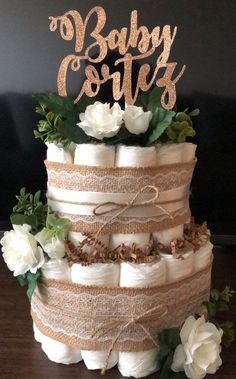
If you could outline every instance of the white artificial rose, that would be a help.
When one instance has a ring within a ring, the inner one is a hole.
[[[201,317],[196,320],[193,316],[189,316],[186,320],[180,332],[180,336],[182,344],[178,345],[175,351],[171,368],[174,372],[184,371],[187,377],[191,379],[199,379],[203,378],[208,374],[214,374],[221,365],[222,361],[220,357],[222,330],[218,330],[214,324],[209,322],[206,322],[204,316]]]
[[[115,136],[118,132],[120,128],[122,123],[122,119],[124,111],[122,111],[118,103],[115,102],[113,106],[110,109],[110,104],[105,103],[105,104],[97,101],[92,105],[87,106],[85,113],[82,113],[79,115],[81,122],[77,123],[78,126],[83,129],[86,134],[95,138],[101,141],[104,137],[109,138]]]
[[[13,230],[5,232],[3,237],[1,240],[3,256],[4,260],[8,266],[9,270],[14,271],[14,276],[24,274],[28,271],[34,273],[43,265],[45,261],[43,251],[37,244],[35,237],[30,233],[31,227],[26,224],[22,225],[13,225]]]
[[[150,111],[144,112],[142,107],[134,106],[127,106],[124,113],[123,118],[125,123],[125,127],[127,128],[130,133],[138,135],[139,134],[144,133],[148,130],[149,124],[152,118],[152,112]]]
[[[50,258],[55,259],[59,259],[64,257],[65,255],[65,247],[64,242],[59,239],[54,237],[49,237],[48,239],[48,233],[46,229],[44,228],[38,233],[37,233],[35,237],[42,247],[45,253],[47,253]]]

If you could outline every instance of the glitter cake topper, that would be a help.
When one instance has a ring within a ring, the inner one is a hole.
[[[166,25],[162,28],[156,25],[150,33],[146,26],[142,26],[138,27],[138,14],[137,10],[133,10],[130,15],[130,29],[123,27],[119,30],[113,29],[105,36],[103,30],[106,23],[106,15],[105,11],[102,7],[96,6],[89,11],[84,21],[78,11],[72,10],[65,13],[64,15],[56,17],[49,17],[51,31],[56,31],[59,25],[61,37],[67,41],[75,40],[74,53],[67,55],[62,61],[58,73],[57,83],[59,96],[67,96],[67,78],[68,70],[76,71],[80,70],[82,61],[88,61],[85,70],[85,79],[74,102],[78,102],[83,94],[93,97],[97,95],[102,84],[110,80],[112,81],[112,88],[114,100],[118,101],[124,94],[125,102],[130,105],[135,103],[140,90],[145,91],[149,90],[153,84],[164,89],[161,98],[162,106],[167,109],[173,108],[176,101],[176,84],[182,75],[186,67],[185,64],[178,74],[174,76],[174,72],[178,62],[168,62],[170,51],[176,35],[177,29],[176,25],[171,31],[171,25]],[[110,72],[110,67],[106,64],[101,65],[100,74],[93,64],[102,62],[106,57],[109,51],[117,49],[121,57],[115,61],[114,66],[122,64],[124,73],[122,79],[120,71]],[[143,63],[139,68],[139,72],[136,79],[136,84],[134,94],[132,90],[132,69],[133,61],[137,60],[141,61],[153,55],[158,48],[162,50],[157,57],[154,69],[147,63]],[[93,40],[89,46],[85,46],[85,39],[89,21],[94,14],[96,18],[96,24],[90,35]],[[139,52],[135,55],[130,54],[130,49],[135,49]],[[96,47],[99,53],[94,57],[93,52]]]

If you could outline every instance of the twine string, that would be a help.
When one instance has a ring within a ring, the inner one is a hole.
[[[158,208],[171,219],[173,218],[171,214],[165,209],[160,205],[156,204],[156,202],[159,197],[159,190],[156,186],[150,185],[146,185],[139,190],[133,197],[130,201],[124,203],[110,202],[104,202],[99,204],[93,209],[93,214],[97,216],[100,215],[105,215],[110,213],[116,210],[119,212],[111,216],[111,218],[104,222],[97,231],[96,236],[94,242],[94,246],[96,245],[99,236],[104,227],[111,223],[115,219],[122,215],[125,211],[135,206],[142,206],[154,204]],[[151,190],[154,192],[152,197],[147,200],[139,200],[139,196],[147,190]],[[109,209],[101,210],[108,205],[111,207]]]
[[[104,366],[101,371],[101,374],[105,374],[106,370],[108,366],[110,356],[114,348],[114,347],[122,332],[131,325],[136,324],[140,326],[143,330],[149,339],[153,342],[154,346],[158,347],[158,343],[153,337],[148,329],[143,325],[142,320],[142,319],[146,317],[151,313],[156,311],[159,309],[164,308],[162,312],[158,317],[159,318],[163,318],[168,312],[168,306],[163,304],[159,304],[144,312],[139,315],[134,317],[134,316],[131,317],[128,322],[121,326],[118,332],[115,337],[114,337],[108,350],[104,364]]]

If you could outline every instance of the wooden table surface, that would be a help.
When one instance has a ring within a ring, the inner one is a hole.
[[[0,259],[0,379],[42,379],[46,378],[53,379],[89,379],[102,377],[99,371],[88,371],[83,363],[76,364],[67,366],[50,362],[42,351],[39,344],[33,339],[32,326],[29,309],[29,303],[26,297],[25,289],[20,288],[16,281],[6,267],[2,259]],[[216,247],[212,281],[214,288],[222,289],[226,284],[230,284],[232,288],[236,289],[236,247]],[[224,350],[223,357],[224,364],[216,374],[209,376],[209,378],[236,379],[236,349],[234,344],[231,348]],[[122,378],[117,369],[113,368],[105,374],[104,379],[108,379]],[[236,295],[232,302],[231,312],[226,317],[236,323]],[[158,372],[149,377],[153,379],[159,377]]]

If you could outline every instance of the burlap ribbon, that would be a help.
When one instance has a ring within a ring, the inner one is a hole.
[[[151,349],[158,344],[157,337],[159,332],[165,328],[180,326],[189,315],[199,314],[203,311],[201,303],[209,298],[211,279],[211,264],[205,269],[177,282],[153,287],[133,288],[86,286],[54,280],[43,280],[38,286],[33,295],[31,305],[31,312],[34,322],[42,333],[56,340],[83,350],[107,350],[107,361],[112,350],[119,351],[129,351],[133,352]]]

